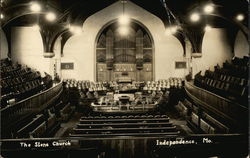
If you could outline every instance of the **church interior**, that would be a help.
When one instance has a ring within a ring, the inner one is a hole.
[[[8,158],[41,156],[46,157],[76,158],[80,157],[95,158],[180,158],[192,157],[203,158],[249,158],[248,144],[249,114],[248,104],[249,72],[249,39],[248,16],[249,0],[84,0],[0,0],[0,47],[1,69],[1,130],[0,134],[1,150],[0,158]]]

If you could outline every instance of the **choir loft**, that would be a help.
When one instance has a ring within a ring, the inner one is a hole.
[[[188,0],[36,0],[0,0],[0,11],[1,99],[1,158],[30,157],[36,156],[72,158],[79,157],[102,158],[160,158],[205,157],[222,158],[227,157],[244,158],[248,157],[248,129],[249,45],[248,10],[249,0]]]

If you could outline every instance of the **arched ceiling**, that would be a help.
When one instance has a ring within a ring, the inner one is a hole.
[[[57,13],[58,17],[58,22],[63,23],[65,22],[74,23],[82,22],[91,15],[108,6],[118,1],[116,0],[1,0],[1,12],[4,16],[4,19],[1,20],[3,26],[11,21],[10,20],[26,14],[30,14],[32,16],[26,16],[23,18],[25,25],[29,21],[33,22],[34,17],[30,11],[29,8],[30,3],[35,1],[40,3],[42,6],[42,12],[47,12],[45,11],[51,10]],[[168,16],[163,4],[166,3],[168,7],[180,22],[185,24],[189,24],[189,16],[192,12],[197,11],[202,11],[202,9],[205,4],[212,3],[215,5],[215,14],[230,19],[234,19],[235,15],[239,13],[243,13],[247,18],[248,16],[248,0],[189,0],[129,0],[136,4],[162,19],[167,26],[168,20]],[[36,19],[43,23],[44,18],[41,16],[35,16],[35,20]],[[246,27],[248,23],[248,18],[242,22]],[[219,21],[215,22],[213,18],[213,25],[221,25]],[[22,23],[22,20],[20,20],[14,24]]]
[[[166,27],[168,27],[170,23],[178,23],[182,29],[179,34],[174,35],[183,43],[184,39],[183,35],[187,37],[191,42],[193,44],[194,52],[200,52],[200,45],[196,43],[201,43],[204,33],[204,26],[208,24],[213,27],[223,27],[234,33],[238,30],[241,29],[247,38],[249,30],[248,27],[248,14],[249,0],[172,0],[129,0],[132,2],[150,12],[162,20]],[[120,0],[0,0],[1,5],[0,11],[4,18],[0,19],[1,25],[7,33],[7,37],[10,36],[9,29],[13,26],[24,26],[38,24],[41,28],[41,32],[45,45],[45,51],[51,51],[53,43],[59,34],[65,31],[70,24],[81,25],[89,16],[101,10],[118,1],[123,2]],[[194,12],[199,12],[201,15],[201,20],[197,23],[192,23],[190,20],[190,15]],[[57,16],[56,20],[52,22],[48,22],[44,15],[49,11],[55,12]],[[35,13],[30,10],[30,6],[32,2],[36,2],[40,4],[42,9],[39,13]],[[205,5],[212,3],[215,9],[212,14],[203,14],[203,9]],[[246,17],[243,21],[236,21],[235,16],[240,13]],[[67,34],[63,36],[70,37],[71,36]],[[169,10],[170,16],[168,15],[167,10]]]

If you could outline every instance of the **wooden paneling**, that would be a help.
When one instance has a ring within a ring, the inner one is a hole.
[[[188,95],[199,105],[205,110],[209,112],[214,114],[218,119],[224,123],[225,123],[231,127],[233,127],[240,128],[246,126],[247,128],[248,114],[248,109],[241,105],[232,101],[205,90],[200,88],[193,85],[193,83],[185,81],[185,89]]]
[[[60,95],[62,91],[62,82],[59,83],[59,84],[47,90],[32,96],[15,104],[11,106],[7,106],[7,107],[1,109],[1,118],[2,126],[4,126],[4,131],[7,131],[15,127],[17,123],[18,122],[29,116],[34,115],[40,112],[57,99]]]

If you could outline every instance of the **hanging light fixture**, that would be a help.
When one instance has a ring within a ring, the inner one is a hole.
[[[214,11],[214,7],[213,4],[207,4],[206,6],[205,4],[203,11],[208,14],[208,13],[212,13]]]
[[[30,7],[30,10],[34,12],[40,12],[41,11],[41,7],[40,4],[36,3],[38,2],[33,2]]]
[[[69,25],[69,31],[74,34],[77,35],[81,35],[82,33],[82,28],[79,26],[73,25]]]
[[[168,8],[166,1],[167,0],[162,0],[162,3],[166,11],[167,15],[168,24],[170,24],[166,27],[165,34],[166,35],[173,35],[177,33],[177,32],[182,33],[179,31],[181,28],[181,24],[179,20],[177,19],[179,18],[176,18],[172,11]],[[172,23],[172,19],[174,20]]]
[[[37,24],[36,24],[32,26],[33,29],[37,31],[41,30],[40,29],[40,26]]]
[[[118,30],[121,35],[127,35],[129,32],[129,30],[127,26],[120,26]]]
[[[169,36],[172,35],[171,29],[167,28],[166,27],[165,34],[165,35]]]
[[[198,22],[200,19],[200,14],[196,12],[194,13],[192,13],[190,17],[190,20],[193,22]]]
[[[125,3],[127,3],[127,1],[125,0],[121,0],[122,6],[123,7],[122,10],[122,14],[119,18],[118,21],[120,26],[119,26],[118,30],[121,35],[123,35],[123,36],[128,34],[129,33],[129,29],[128,26],[130,22],[130,20],[129,16],[125,14]]]
[[[56,20],[56,14],[52,12],[48,12],[45,17],[46,17],[47,20],[51,22]]]
[[[125,14],[125,3],[127,3],[127,1],[125,0],[121,0],[122,6],[122,14],[119,18],[119,24],[122,25],[128,25],[130,21],[130,20],[129,16]]]
[[[4,16],[1,12],[0,17],[0,19],[4,19]]]
[[[130,21],[129,17],[128,16],[123,14],[123,16],[122,14],[119,18],[119,24],[122,25],[128,25]]]
[[[168,19],[169,27],[167,27],[165,31],[165,35],[169,35],[167,36],[175,34],[178,30],[179,28],[177,25],[173,24],[172,25],[171,19],[170,12],[168,8],[167,7],[167,11]]]
[[[213,28],[209,25],[206,25],[204,29],[205,31],[209,31]]]
[[[236,16],[236,20],[241,21],[243,21],[245,17],[244,16],[243,14],[239,14]]]
[[[166,28],[165,33],[167,35],[171,35],[175,34],[178,30],[179,29],[178,26],[174,25],[171,26]]]

